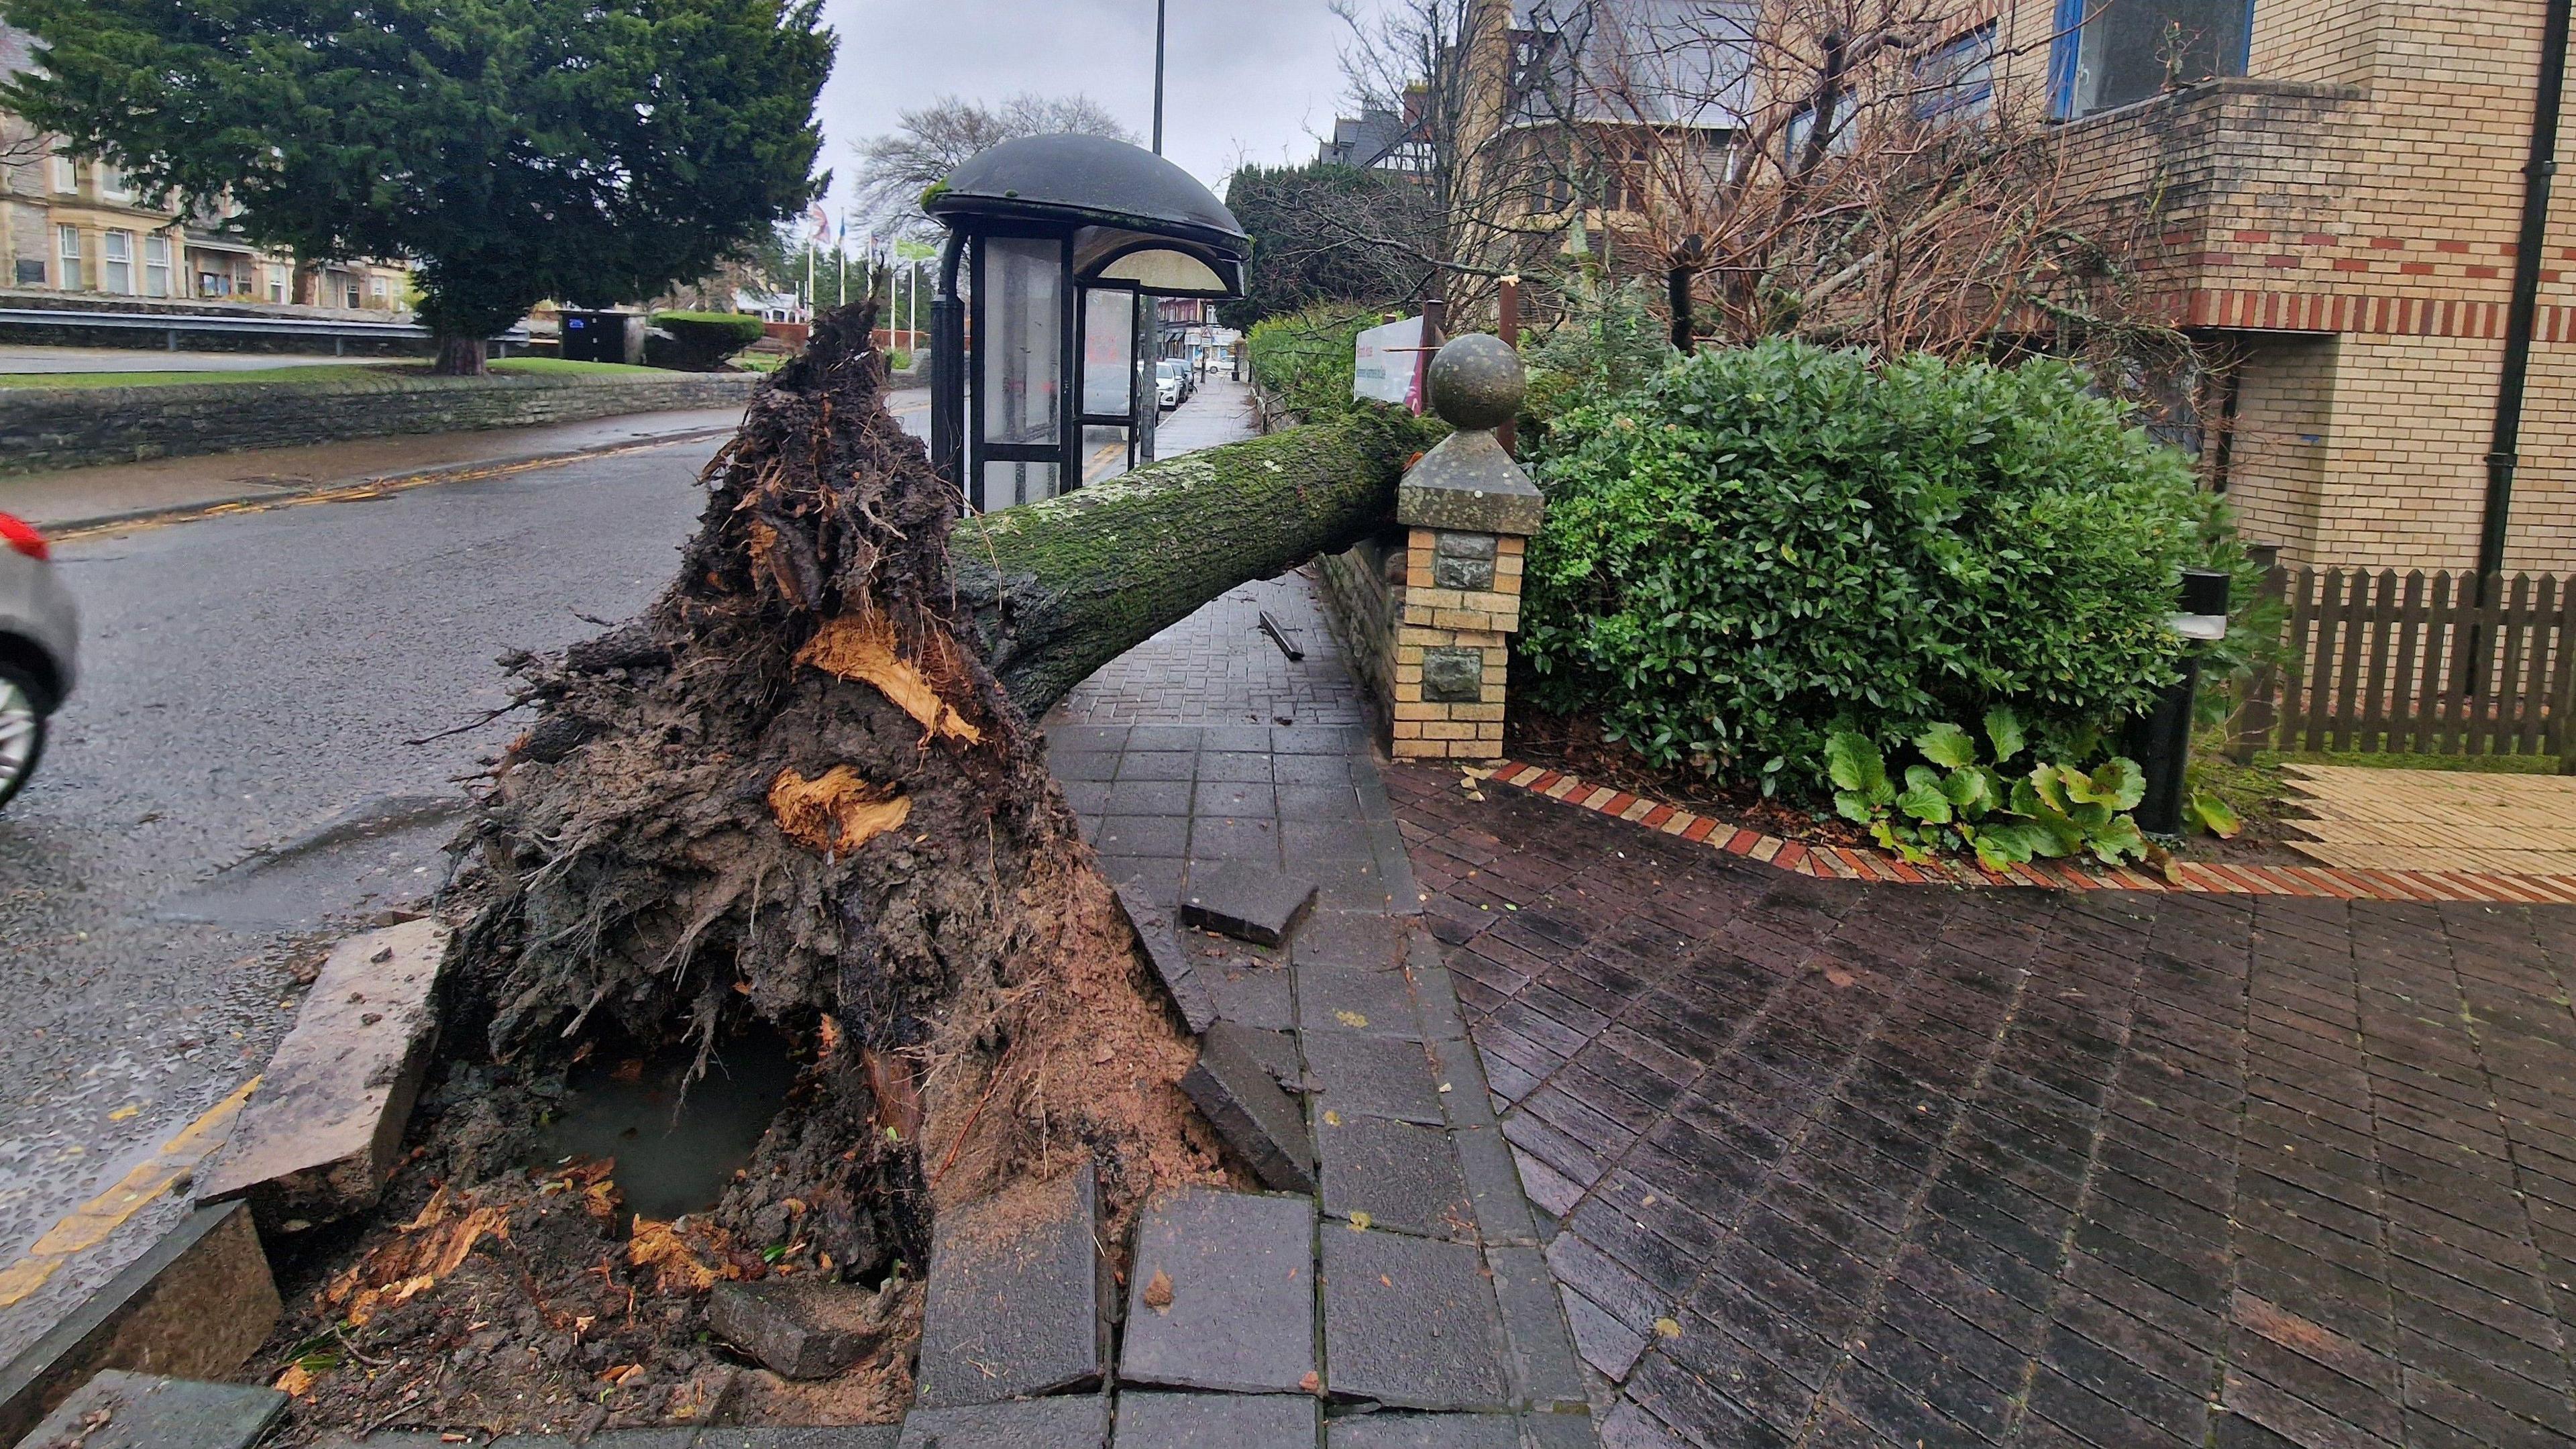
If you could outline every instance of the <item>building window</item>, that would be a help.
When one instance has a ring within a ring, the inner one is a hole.
[[[268,273],[268,282],[269,299],[272,303],[283,304],[288,301],[289,272],[287,268],[271,266]]]
[[[22,287],[44,287],[47,283],[46,264],[42,258],[22,257],[16,258],[15,271],[15,283]]]
[[[2055,113],[2067,119],[2134,103],[2176,88],[2245,73],[2254,0],[2059,0],[2057,51],[2051,64]]]
[[[1918,64],[1916,114],[1922,120],[1975,118],[1992,111],[1997,28],[1992,22],[1935,50]]]
[[[170,238],[162,234],[153,234],[144,239],[145,289],[148,296],[165,298],[172,295],[172,258]]]
[[[132,295],[135,290],[133,247],[134,233],[122,230],[110,230],[103,233],[102,290],[115,295]]]
[[[53,159],[53,189],[59,193],[77,193],[79,184],[79,169],[77,161],[70,156],[57,153]]]
[[[198,296],[209,298],[221,298],[231,295],[231,278],[228,272],[200,271],[198,275]]]
[[[372,305],[381,308],[385,306],[388,296],[388,282],[382,275],[370,277],[369,286],[369,295]]]
[[[359,310],[362,306],[361,292],[355,279],[351,279],[345,289],[345,305],[347,310]]]
[[[96,182],[100,196],[104,199],[122,201],[131,199],[133,193],[120,170],[104,162],[99,162],[95,169]]]
[[[78,227],[68,224],[58,225],[58,243],[60,263],[60,286],[62,290],[76,291],[84,289],[84,274],[81,236]]]

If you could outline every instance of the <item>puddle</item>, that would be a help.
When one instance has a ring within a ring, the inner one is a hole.
[[[614,1175],[628,1213],[664,1220],[713,1207],[736,1170],[746,1165],[759,1138],[783,1104],[796,1073],[788,1041],[772,1032],[749,1028],[721,1040],[705,1076],[688,1089],[683,1107],[679,1083],[695,1057],[689,1049],[638,1059],[604,1051],[572,1069],[557,1118],[542,1136],[537,1164],[551,1165],[569,1156],[616,1159]]]
[[[430,896],[446,883],[449,865],[444,852],[469,804],[462,795],[385,797],[345,811],[312,831],[225,868],[200,885],[164,900],[153,912],[161,920],[239,926],[308,927],[341,912],[406,904]]]

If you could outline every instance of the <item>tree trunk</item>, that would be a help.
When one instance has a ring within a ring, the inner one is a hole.
[[[484,340],[478,337],[449,336],[437,339],[437,353],[433,368],[434,374],[448,376],[482,376],[487,374],[487,348]]]
[[[1350,547],[1392,518],[1395,486],[1408,460],[1436,440],[1437,429],[1392,408],[1196,452],[1038,503],[992,513],[959,525],[951,543],[957,594],[975,643],[1019,710],[1032,720],[1104,664],[1238,584],[1279,574],[1310,558]]]

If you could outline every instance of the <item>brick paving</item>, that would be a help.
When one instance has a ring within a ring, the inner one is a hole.
[[[2536,905],[1891,886],[1799,877],[1513,789],[1467,798],[1455,771],[1407,766],[1386,776],[1414,867],[1593,1380],[1606,1445],[2511,1446],[2576,1443],[2570,1315],[2576,1302],[2576,909]]]
[[[2302,816],[2291,827],[2306,838],[2290,841],[2292,847],[2328,865],[2369,870],[2469,870],[2517,875],[2560,876],[2576,874],[2576,777],[2303,765],[2286,767],[2284,774]]]

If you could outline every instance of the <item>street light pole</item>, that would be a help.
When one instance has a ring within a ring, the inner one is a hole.
[[[1157,9],[1152,138],[1152,152],[1158,156],[1163,154],[1164,122],[1165,35],[1167,0],[1156,0]]]

